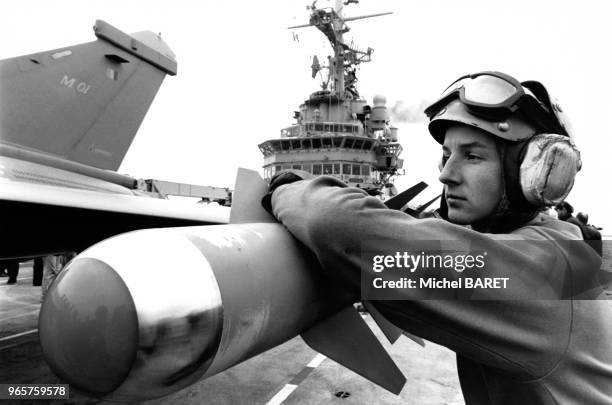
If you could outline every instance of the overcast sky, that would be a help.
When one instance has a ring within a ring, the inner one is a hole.
[[[256,145],[280,134],[280,129],[292,123],[292,113],[318,86],[318,81],[310,78],[311,57],[317,54],[322,61],[331,50],[322,34],[313,28],[297,30],[297,41],[287,27],[308,22],[307,1],[159,1],[14,1],[2,5],[0,59],[95,40],[92,29],[95,19],[102,19],[128,33],[146,30],[158,31],[177,55],[179,75],[166,78],[119,172],[142,178],[153,178],[198,184],[233,187],[235,172],[239,166],[260,169],[263,159]],[[393,10],[393,15],[351,22],[349,35],[360,48],[374,47],[373,62],[360,66],[358,89],[370,102],[376,93],[386,95],[389,107],[401,103],[405,120],[395,122],[403,145],[406,175],[395,182],[402,189],[422,179],[432,185],[420,199],[426,200],[440,191],[436,167],[441,148],[428,136],[425,121],[418,112],[427,101],[434,100],[449,83],[462,74],[484,70],[502,70],[521,80],[541,80],[570,115],[584,164],[568,199],[578,211],[588,211],[593,223],[607,228],[604,233],[612,234],[611,191],[612,102],[611,15],[606,1],[428,1],[361,0],[360,4],[346,7],[345,17]],[[318,7],[331,6],[333,2],[319,0]]]

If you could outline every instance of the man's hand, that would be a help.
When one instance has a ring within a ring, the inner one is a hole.
[[[269,185],[269,191],[262,199],[261,203],[264,208],[268,212],[273,215],[271,201],[272,195],[277,188],[283,185],[292,183],[294,182],[308,179],[313,178],[313,175],[305,171],[293,169],[289,169],[280,172],[274,175],[271,179]]]

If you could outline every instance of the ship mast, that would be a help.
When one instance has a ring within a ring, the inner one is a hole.
[[[344,34],[350,30],[345,22],[350,21],[392,14],[391,12],[379,13],[347,18],[343,18],[343,4],[342,0],[336,0],[336,5],[335,9],[328,8],[324,9],[316,9],[316,0],[309,7],[311,14],[309,24],[287,27],[291,29],[301,28],[313,26],[320,30],[327,38],[331,46],[334,53],[334,57],[329,57],[329,70],[332,95],[342,98],[356,96],[356,90],[354,87],[355,73],[355,69],[358,64],[365,62],[370,62],[373,49],[368,47],[366,51],[360,50],[345,43],[344,38]],[[345,78],[352,82],[347,85],[345,85]],[[357,1],[347,1],[346,4],[353,3],[357,3]],[[350,88],[348,95],[345,86]]]
[[[373,49],[360,50],[352,44],[346,44],[344,36],[350,29],[345,22],[390,14],[380,13],[347,18],[343,16],[343,5],[359,2],[355,0],[336,1],[336,8],[316,8],[316,0],[308,8],[310,12],[309,24],[294,26],[288,29],[315,27],[325,35],[334,53],[328,57],[326,65],[322,66],[315,55],[312,65],[312,78],[323,68],[328,69],[328,77],[321,90],[313,92],[300,106],[300,110],[294,112],[295,124],[281,130],[281,136],[261,143],[259,147],[264,157],[264,178],[269,179],[281,170],[292,169],[304,170],[316,175],[327,175],[337,177],[349,185],[361,188],[374,195],[393,194],[392,180],[404,163],[400,157],[402,147],[397,138],[397,128],[391,126],[385,105],[386,99],[381,95],[374,96],[372,107],[359,94],[356,87],[356,71],[359,63],[370,62]]]

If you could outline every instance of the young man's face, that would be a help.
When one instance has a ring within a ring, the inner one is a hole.
[[[451,222],[464,225],[477,223],[491,216],[496,210],[503,195],[502,168],[501,158],[493,136],[470,126],[462,125],[453,125],[447,130],[443,146],[443,167],[438,179],[443,183],[448,211],[448,217]]]

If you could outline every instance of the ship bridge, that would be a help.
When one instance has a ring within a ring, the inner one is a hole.
[[[281,129],[281,137],[261,143],[258,147],[264,156],[264,178],[269,179],[275,174],[283,170],[292,169],[304,170],[314,175],[332,175],[351,185],[370,190],[380,189],[383,184],[382,174],[394,172],[401,167],[403,162],[399,157],[402,151],[401,145],[386,138],[376,138],[365,135],[361,124],[330,122],[307,122]]]

